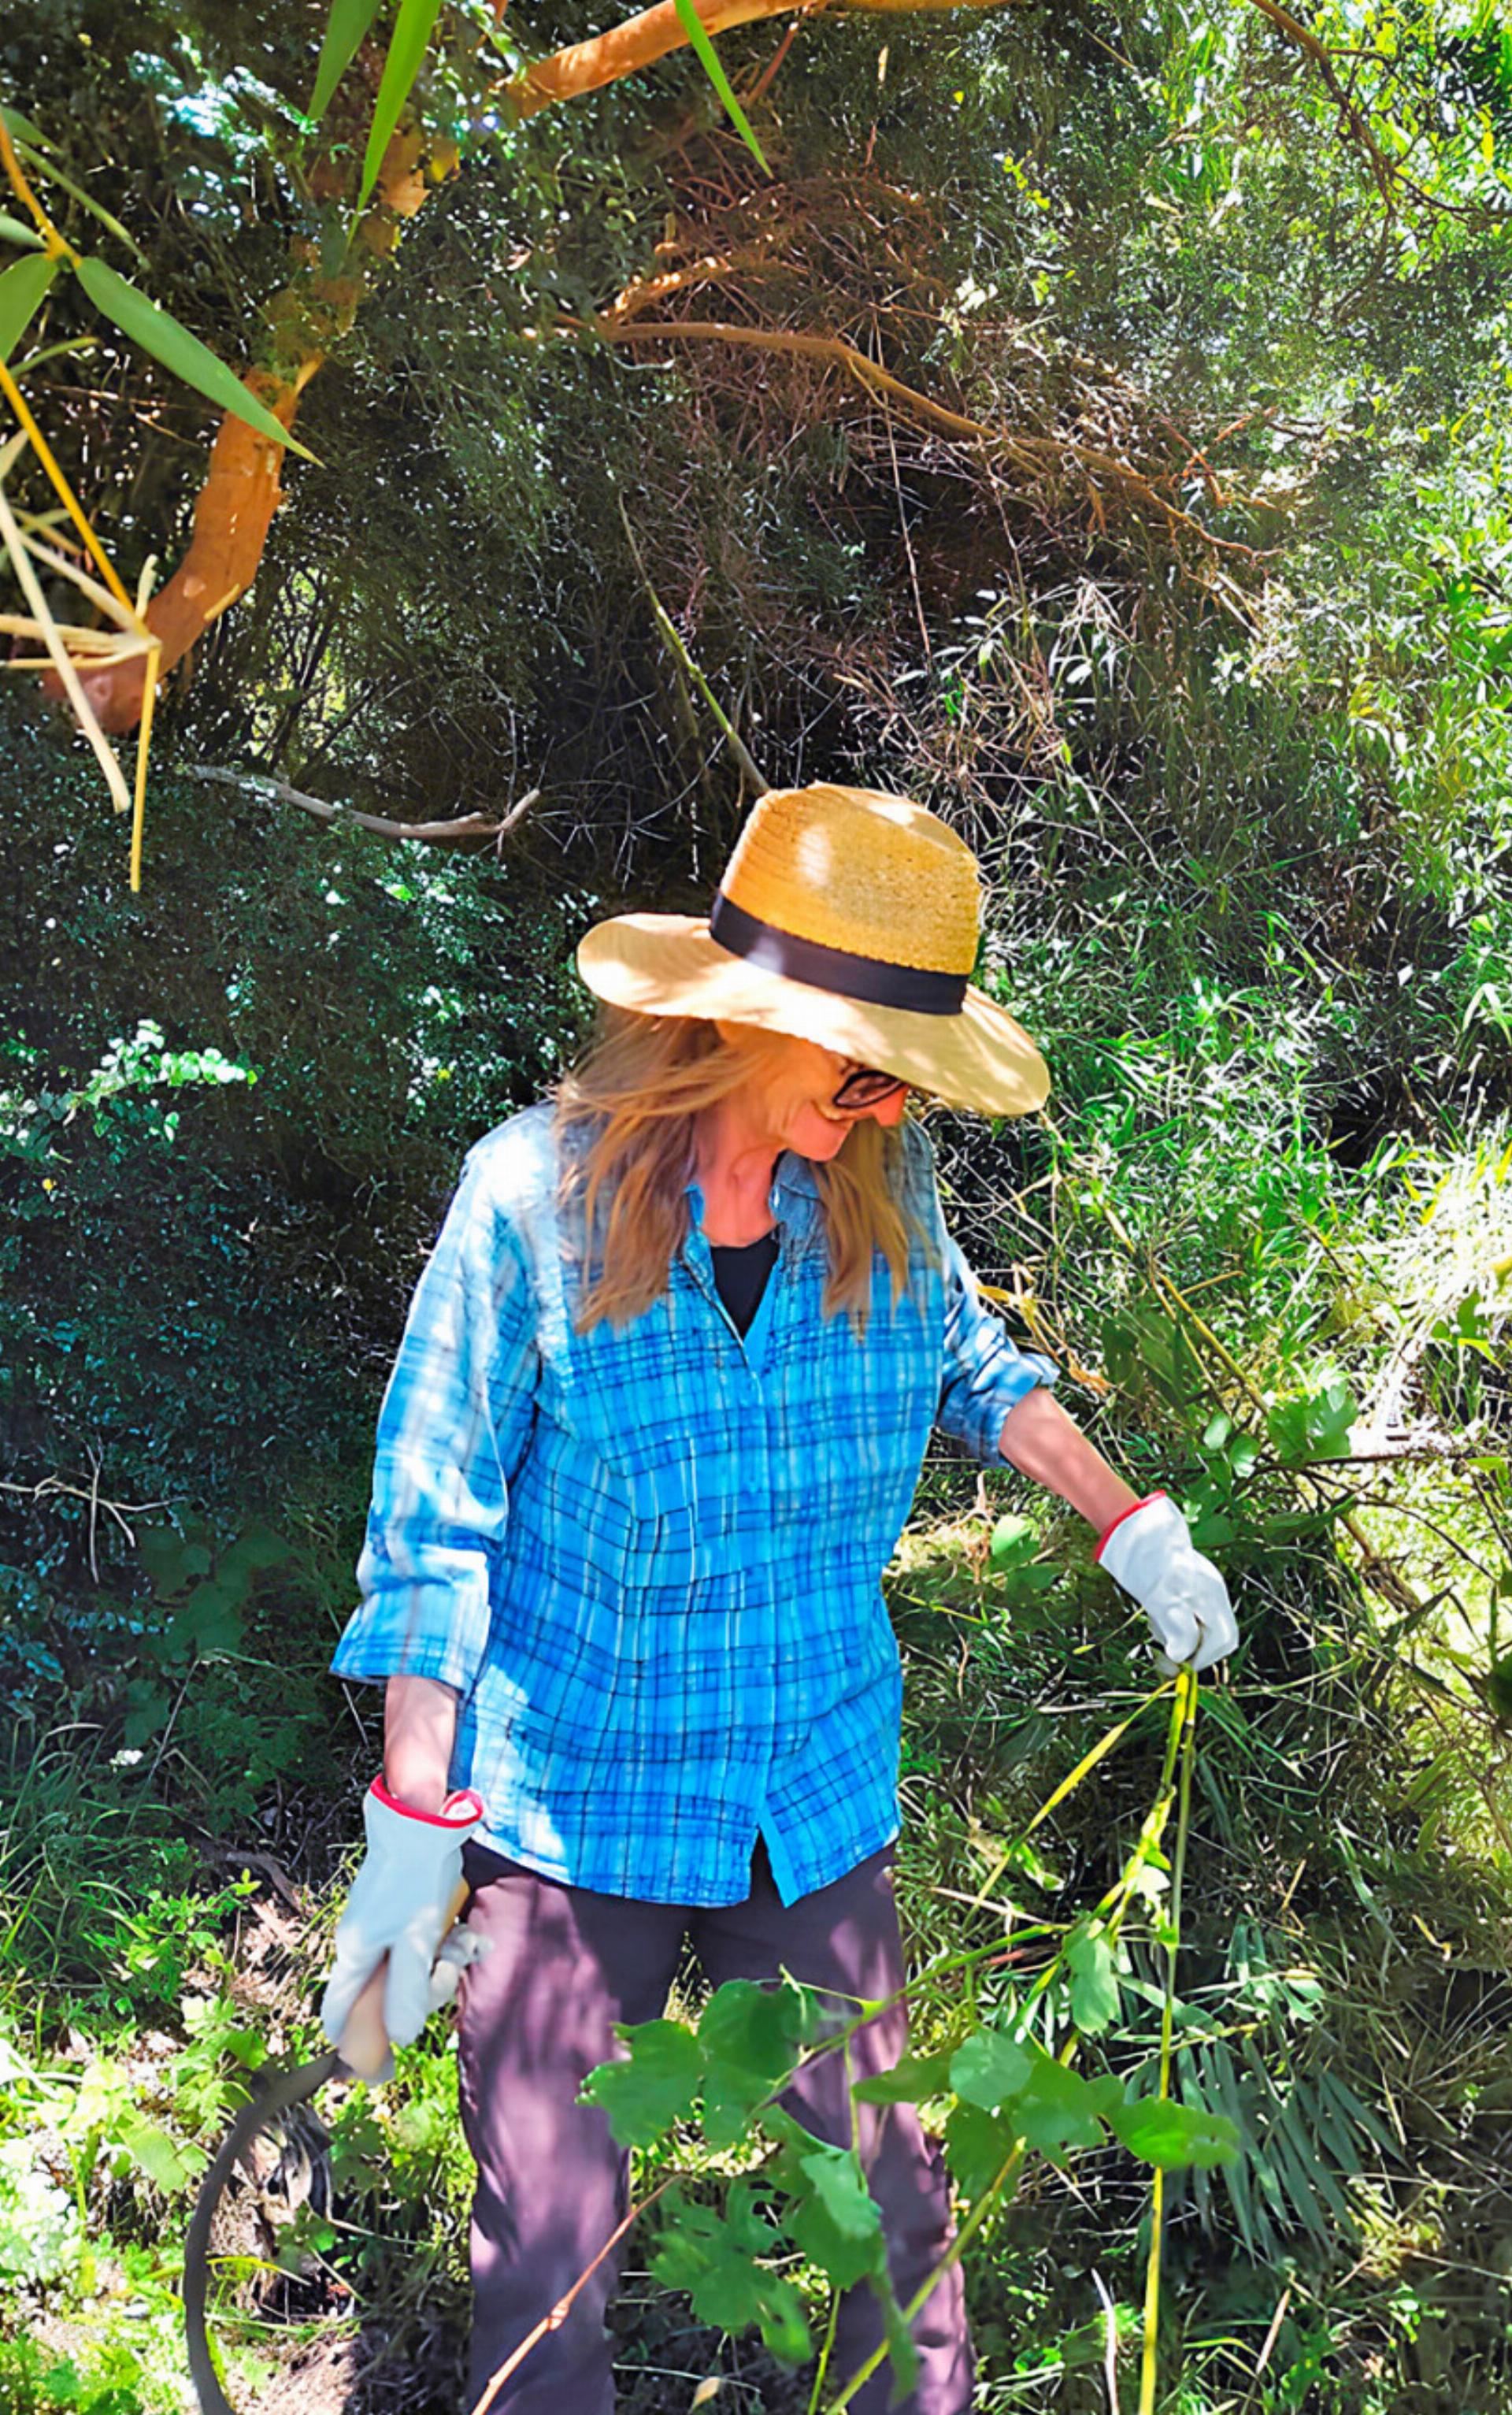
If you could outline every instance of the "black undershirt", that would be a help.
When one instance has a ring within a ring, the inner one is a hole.
[[[715,1284],[721,1300],[741,1338],[748,1333],[778,1254],[777,1234],[773,1231],[744,1246],[711,1246],[711,1251]]]

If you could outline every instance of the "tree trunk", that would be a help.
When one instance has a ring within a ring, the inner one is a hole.
[[[161,643],[160,678],[181,661],[214,620],[251,584],[261,562],[273,516],[281,499],[282,448],[228,412],[212,445],[205,480],[195,507],[190,545],[175,573],[151,600],[144,619]],[[410,128],[394,135],[380,171],[373,205],[359,223],[344,274],[332,278],[310,266],[267,308],[274,335],[275,366],[247,370],[243,382],[286,428],[292,427],[304,388],[321,367],[330,345],[349,330],[360,302],[397,235],[398,222],[413,215],[432,188],[422,170],[426,139]],[[85,692],[105,731],[118,735],[137,727],[143,705],[141,660],[131,660],[83,679]],[[41,682],[50,698],[62,695],[54,674]]]

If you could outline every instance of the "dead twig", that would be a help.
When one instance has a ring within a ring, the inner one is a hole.
[[[374,816],[307,794],[273,776],[202,765],[188,767],[188,776],[241,789],[252,795],[290,803],[326,821],[345,820],[378,835],[394,840],[412,839],[435,844],[486,841],[500,843],[514,831],[542,793],[538,787],[516,802],[501,819],[477,813],[443,820],[409,823]]]

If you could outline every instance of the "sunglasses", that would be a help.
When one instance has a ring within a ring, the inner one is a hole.
[[[880,1070],[856,1065],[843,1079],[830,1102],[833,1109],[858,1111],[879,1104],[898,1093],[906,1091],[909,1084]]]

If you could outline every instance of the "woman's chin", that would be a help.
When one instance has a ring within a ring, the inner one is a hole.
[[[808,1108],[795,1120],[788,1145],[795,1153],[812,1161],[828,1162],[833,1159],[843,1147],[851,1128],[849,1121],[836,1121],[825,1117],[816,1109]]]

